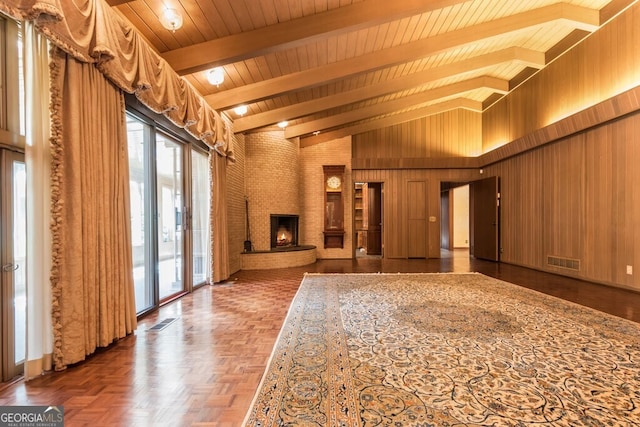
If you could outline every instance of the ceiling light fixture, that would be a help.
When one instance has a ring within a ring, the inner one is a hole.
[[[160,21],[164,28],[173,32],[182,27],[183,21],[182,15],[180,13],[177,9],[167,7],[163,11],[162,15],[160,17]]]
[[[282,121],[278,123],[277,126],[283,129],[287,127],[288,125],[288,121]]]
[[[240,105],[234,108],[234,110],[235,114],[241,116],[242,116],[247,113],[248,109],[249,108],[245,105]]]
[[[224,82],[225,74],[224,76],[224,71],[223,67],[216,67],[208,71],[207,76],[208,81],[210,84],[218,86]]]

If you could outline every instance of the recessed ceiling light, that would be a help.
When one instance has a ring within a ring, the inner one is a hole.
[[[288,125],[288,121],[282,121],[278,123],[277,126],[283,129],[287,127]]]

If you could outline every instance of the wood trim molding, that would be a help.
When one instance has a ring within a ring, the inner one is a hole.
[[[356,158],[352,159],[351,170],[399,169],[474,169],[479,168],[478,157],[434,157],[432,158],[373,158],[362,159]]]

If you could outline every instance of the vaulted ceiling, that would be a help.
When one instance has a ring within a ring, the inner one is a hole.
[[[249,132],[272,128],[278,122],[288,120],[285,137],[300,137],[309,142],[321,142],[459,108],[481,112],[637,0],[401,0],[400,0],[107,0],[110,5],[132,24],[179,74],[184,76],[212,107],[234,119],[234,132]],[[174,32],[165,29],[158,20],[166,6],[179,10],[184,18],[183,27]],[[224,67],[225,81],[218,86],[209,84],[207,70],[217,66]],[[245,104],[249,110],[239,117],[232,109]]]

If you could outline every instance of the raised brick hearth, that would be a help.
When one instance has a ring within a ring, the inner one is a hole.
[[[316,246],[299,246],[294,248],[287,248],[264,251],[258,251],[248,252],[241,254],[243,267],[244,270],[270,269],[296,267],[316,263]]]

